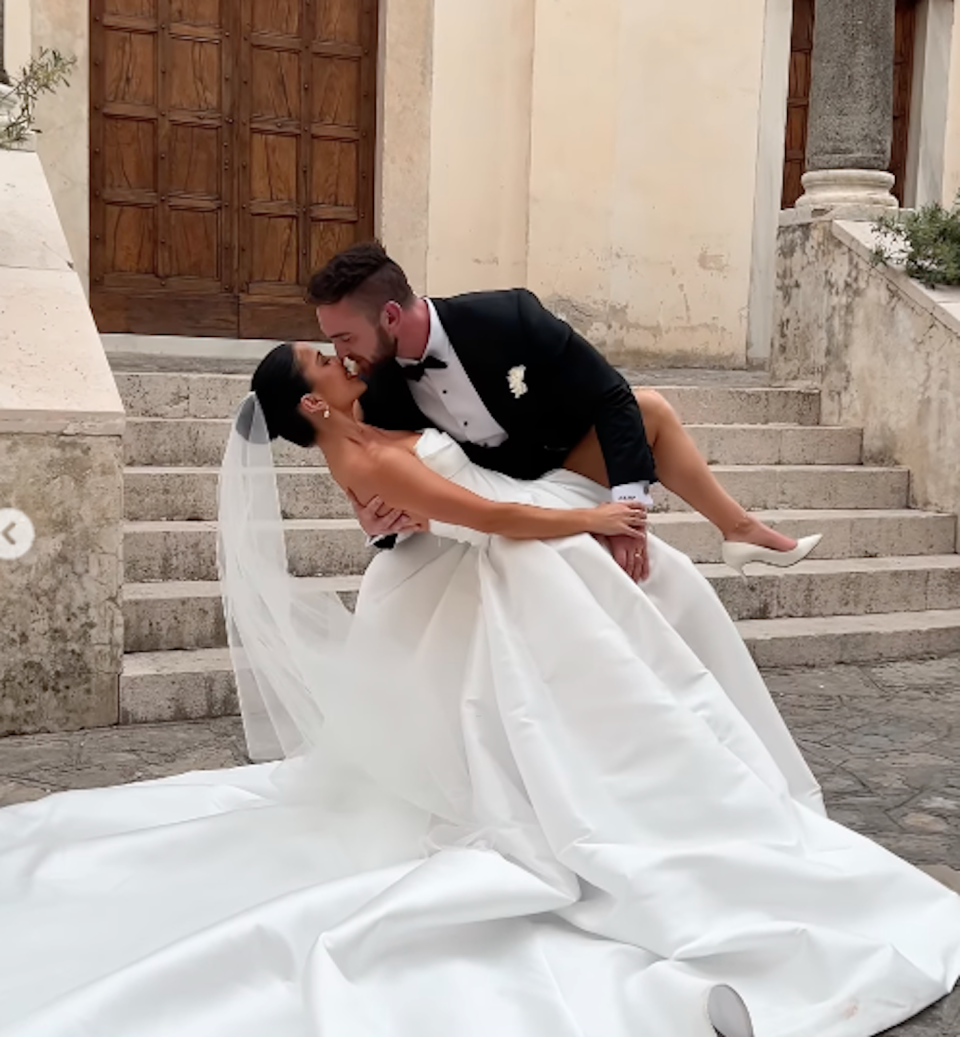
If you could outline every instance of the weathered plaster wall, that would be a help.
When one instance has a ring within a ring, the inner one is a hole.
[[[378,236],[405,270],[417,291],[425,291],[429,242],[430,156],[434,0],[381,0],[380,23],[378,122],[380,127],[377,187]]]
[[[960,17],[956,17],[956,3],[954,3],[953,27],[949,42],[950,50],[948,61],[948,80],[946,104],[946,124],[944,148],[942,186],[943,204],[951,206],[960,190]]]
[[[386,246],[406,265],[416,287],[435,294],[526,284],[612,356],[633,362],[738,365],[745,364],[766,0],[731,0],[733,8],[706,0],[666,6],[656,0],[518,0],[465,4],[457,0],[386,0],[384,8],[382,233]]]
[[[527,226],[528,222],[532,77],[536,0],[491,0],[466,4],[461,0],[434,0],[432,112],[430,130],[431,175],[427,290],[437,295],[526,284],[527,279]]]
[[[31,51],[31,27],[30,0],[5,0],[4,45],[5,66],[10,76],[16,76],[29,59]]]
[[[904,202],[908,208],[941,201],[944,186],[945,154],[950,82],[951,42],[954,31],[954,0],[920,0],[917,7],[916,37],[909,127],[908,160],[905,183]]]
[[[677,5],[653,0],[538,0],[535,32],[528,284],[612,356],[636,362],[742,366],[746,359],[746,334],[758,141],[765,0],[691,0]]]
[[[863,426],[865,459],[870,462],[903,464],[911,469],[911,492],[914,505],[960,513],[960,325],[960,290],[929,291],[897,270],[873,265],[870,258],[872,242],[869,224],[817,222],[797,223],[780,229],[776,321],[772,373],[777,384],[809,383],[821,387],[823,423]]]

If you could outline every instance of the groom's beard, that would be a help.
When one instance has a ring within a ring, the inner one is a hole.
[[[382,366],[396,358],[398,349],[398,341],[397,337],[389,335],[383,328],[378,326],[376,330],[377,334],[377,348],[372,359],[365,364],[365,376],[370,377]]]

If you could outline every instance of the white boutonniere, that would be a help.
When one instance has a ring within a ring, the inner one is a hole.
[[[511,393],[517,399],[528,392],[528,388],[525,382],[526,367],[522,365],[512,368],[508,373],[508,382]]]

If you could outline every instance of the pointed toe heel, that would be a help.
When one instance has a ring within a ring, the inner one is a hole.
[[[786,568],[806,559],[822,540],[822,534],[816,534],[799,539],[796,547],[789,551],[779,551],[744,542],[723,541],[722,556],[724,563],[743,576],[744,565],[755,562],[766,564],[781,568]]]

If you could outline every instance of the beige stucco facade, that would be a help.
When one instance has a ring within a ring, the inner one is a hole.
[[[641,0],[496,0],[477,6],[445,0],[387,0],[383,63],[385,83],[382,222],[384,242],[407,264],[421,289],[437,294],[525,283],[588,336],[614,354],[637,361],[740,365],[746,360],[746,312],[750,278],[765,0],[734,0],[721,8],[707,0],[672,6]],[[406,104],[394,88],[402,77],[416,80],[418,104]],[[395,62],[390,42],[406,35],[403,66]],[[409,242],[395,232],[403,225],[414,232]],[[392,150],[392,139],[404,141],[399,155]],[[415,33],[423,49],[408,46]]]
[[[31,49],[30,0],[5,0],[4,46],[4,65],[11,72],[22,67],[29,57]]]
[[[524,284],[615,358],[637,364],[747,365],[765,363],[770,348],[776,239],[792,0],[689,0],[683,5],[650,0],[381,0],[378,199],[377,232],[420,291],[438,294]],[[32,0],[32,46],[57,46],[80,60],[71,88],[41,106],[39,147],[78,271],[86,281],[88,242],[88,11],[78,0]],[[953,0],[921,0],[910,193],[920,202],[934,196],[952,199],[960,185],[960,31],[953,23]],[[7,0],[7,20],[22,23],[28,0]]]

